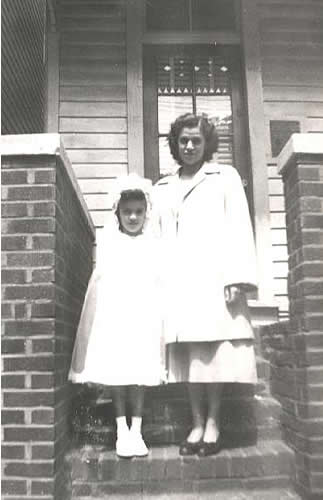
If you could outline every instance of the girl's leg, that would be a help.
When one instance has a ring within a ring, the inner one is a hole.
[[[218,438],[220,433],[219,426],[219,417],[221,401],[221,397],[223,389],[223,383],[208,383],[207,388],[208,412],[203,441],[207,443],[215,443]]]
[[[131,441],[129,437],[129,430],[126,419],[126,386],[119,386],[114,388],[113,395],[113,400],[115,411],[116,418],[117,432],[116,451],[118,456],[123,457],[129,457],[133,456]]]
[[[205,384],[199,383],[189,383],[188,386],[190,403],[192,412],[193,426],[191,431],[186,440],[190,443],[197,443],[202,439],[204,432],[205,421],[203,400],[205,389]]]

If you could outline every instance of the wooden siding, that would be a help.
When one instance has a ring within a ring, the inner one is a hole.
[[[1,4],[2,12],[2,40],[2,134],[15,134],[38,133],[44,132],[45,104],[45,63],[44,59],[45,9],[46,3],[42,0],[2,0]]]
[[[59,128],[96,226],[101,227],[106,219],[110,204],[108,193],[114,178],[128,171],[128,137],[126,53],[126,2],[122,0],[60,0],[59,17],[60,41],[60,95]],[[274,274],[275,294],[280,304],[281,317],[288,312],[287,287],[287,248],[283,188],[281,179],[277,172],[276,158],[272,156],[270,142],[270,120],[300,121],[300,132],[317,132],[323,130],[323,67],[322,63],[323,43],[322,33],[323,17],[323,3],[315,0],[258,0],[259,11],[264,107],[266,123],[266,145],[271,218],[271,250]]]
[[[270,120],[300,121],[300,132],[317,132],[323,130],[323,66],[322,62],[323,48],[323,2],[313,0],[258,0],[260,23],[264,105],[267,129],[267,153],[271,219],[272,250],[275,284],[275,294],[280,304],[280,312],[282,316],[287,314],[288,309],[287,288],[287,277],[288,271],[287,258],[287,247],[283,187],[281,178],[277,173],[276,158],[272,156],[269,130]]]
[[[111,205],[108,194],[114,178],[128,172],[127,143],[126,74],[126,24],[125,5],[123,1],[99,0],[61,0],[59,6],[60,56],[60,86],[59,131],[62,135],[64,144],[96,227],[101,228],[107,218]]]

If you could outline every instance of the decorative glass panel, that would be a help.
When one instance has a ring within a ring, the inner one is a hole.
[[[229,79],[228,68],[219,57],[203,56],[205,57],[197,56],[180,55],[178,56],[162,57],[158,59],[158,95],[186,95],[198,94],[217,95],[226,95],[230,94],[230,83]]]
[[[189,112],[206,113],[215,124],[219,135],[219,145],[217,159],[220,163],[233,164],[233,142],[230,68],[225,64],[224,59],[216,56],[210,56],[203,54],[159,56],[157,60],[158,106],[159,147],[160,163],[160,172],[162,176],[172,172],[177,168],[170,154],[166,138],[170,128],[170,124],[180,115]]]

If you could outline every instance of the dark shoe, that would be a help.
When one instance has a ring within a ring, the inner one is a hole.
[[[205,457],[218,454],[221,450],[223,447],[223,441],[220,436],[219,436],[216,442],[206,442],[202,441],[199,448],[198,452],[198,456],[201,457]]]
[[[195,443],[188,442],[187,439],[180,444],[179,450],[179,454],[183,456],[187,456],[194,455],[198,453],[201,445],[202,444],[202,440],[199,441]]]

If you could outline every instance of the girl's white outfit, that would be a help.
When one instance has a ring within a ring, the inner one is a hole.
[[[151,230],[152,220],[150,219],[145,226],[143,234],[132,237],[119,231],[117,220],[104,229],[97,244],[97,264],[90,280],[81,316],[74,349],[69,379],[76,383],[89,382],[111,386],[120,385],[156,385],[160,383],[163,375],[161,292],[161,282],[157,263],[160,249],[160,241],[155,231]]]

